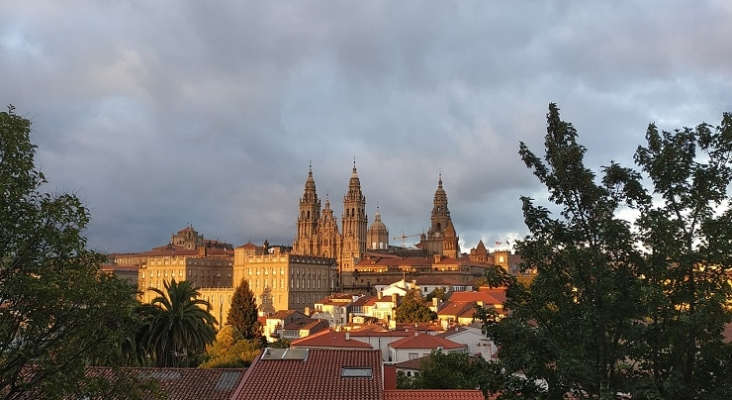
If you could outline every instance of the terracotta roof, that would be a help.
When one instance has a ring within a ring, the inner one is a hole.
[[[506,301],[505,294],[505,290],[493,290],[495,291],[463,292],[453,292],[448,301],[457,302],[475,302],[482,301],[485,305],[502,304]]]
[[[285,319],[291,316],[296,313],[302,314],[302,318],[307,318],[307,316],[303,314],[296,310],[279,310],[281,311],[276,311],[273,315],[268,318],[271,319]]]
[[[232,399],[241,400],[266,400],[270,399],[289,400],[309,399],[358,400],[383,400],[381,361],[381,354],[379,350],[306,350],[304,357],[291,359],[258,356],[250,367]],[[361,374],[371,376],[357,376]]]
[[[245,369],[223,368],[208,369],[188,368],[122,368],[122,371],[130,371],[144,381],[153,380],[158,382],[159,387],[169,400],[196,400],[204,398],[214,400],[227,400],[231,398],[244,376]],[[103,378],[112,377],[114,373],[111,368],[103,367],[90,367],[87,371],[87,376]]]
[[[391,343],[389,346],[395,349],[436,349],[439,347],[446,349],[451,349],[466,348],[465,344],[459,344],[444,338],[427,334],[423,334],[415,333],[415,336],[409,336]]]
[[[367,295],[358,299],[350,305],[355,306],[364,306],[373,305],[377,299],[377,296],[373,295]]]
[[[398,363],[394,364],[398,369],[406,369],[417,370],[421,368],[422,362],[428,358],[430,357],[428,356],[425,356],[421,357],[415,358]]]
[[[302,338],[291,341],[291,348],[331,348],[354,349],[373,349],[373,346],[367,343],[356,340],[350,339],[351,334],[349,331],[349,339],[346,339],[346,332],[337,332],[333,330],[325,330],[315,334]]]
[[[413,390],[384,390],[384,400],[469,400],[485,400],[485,398],[480,390],[459,390],[455,389],[449,390],[448,389],[442,390],[415,389]]]
[[[397,323],[394,330],[406,331],[410,332],[415,331],[423,331],[441,332],[445,330],[438,324],[430,322],[425,322],[423,323]]]
[[[448,301],[437,313],[438,316],[443,316],[468,317],[472,317],[475,313],[475,307],[473,302],[466,302]]]
[[[302,319],[297,319],[291,322],[284,326],[283,330],[311,330],[319,326],[323,325],[326,327],[328,326],[328,322],[322,319],[316,319],[304,318]]]

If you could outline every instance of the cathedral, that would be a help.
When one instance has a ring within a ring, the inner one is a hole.
[[[311,166],[305,185],[304,193],[299,202],[299,214],[297,220],[297,236],[293,243],[292,253],[307,256],[327,257],[335,259],[338,266],[339,283],[346,284],[353,282],[351,278],[356,264],[369,253],[374,253],[394,251],[395,247],[389,245],[389,233],[377,206],[373,223],[369,226],[368,216],[366,212],[366,199],[362,191],[354,160],[347,191],[343,198],[343,208],[340,229],[328,198],[323,206],[318,196]],[[443,187],[440,173],[438,187],[434,195],[429,231],[421,234],[420,241],[416,246],[425,255],[431,256],[435,255],[456,259],[460,257],[459,239],[451,220],[446,193]]]

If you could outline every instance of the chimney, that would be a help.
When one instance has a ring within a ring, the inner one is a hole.
[[[350,340],[350,334],[351,333],[347,332],[345,334],[345,340],[348,341]]]
[[[396,293],[394,293],[390,296],[392,297],[392,301],[396,307],[398,304],[398,294]]]
[[[311,316],[310,309],[309,305],[308,307],[307,305],[304,309],[304,314],[308,316],[309,317]]]
[[[418,331],[415,330],[414,335],[416,337],[418,337]]]
[[[378,299],[381,300],[383,296],[383,295],[382,291],[378,291],[377,296]]]

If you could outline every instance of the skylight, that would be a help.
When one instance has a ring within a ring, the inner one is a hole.
[[[341,371],[341,377],[361,377],[372,378],[372,368],[349,367],[343,367]]]

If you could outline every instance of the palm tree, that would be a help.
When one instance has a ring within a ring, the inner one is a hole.
[[[216,320],[210,313],[211,307],[210,303],[197,297],[201,294],[197,289],[193,287],[190,281],[175,282],[174,278],[171,282],[164,281],[164,290],[153,288],[148,289],[158,294],[150,304],[143,306],[143,317],[148,322],[144,334],[144,343],[153,359],[156,366],[162,367],[179,366],[183,367],[189,365],[189,359],[204,353],[207,345],[212,344],[215,340],[215,328]]]

